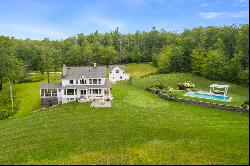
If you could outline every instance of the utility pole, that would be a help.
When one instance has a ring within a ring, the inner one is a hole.
[[[12,106],[12,110],[14,106],[13,105],[14,104],[13,97],[12,87],[10,79],[7,77],[8,81],[9,81],[10,89],[10,93],[12,105]]]

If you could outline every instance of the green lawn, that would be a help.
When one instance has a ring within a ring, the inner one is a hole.
[[[215,109],[172,102],[164,100],[142,89],[152,83],[149,78],[153,77],[158,82],[160,81],[174,85],[174,79],[178,82],[177,75],[181,79],[194,78],[198,80],[190,80],[195,83],[201,80],[202,84],[195,84],[205,88],[205,83],[207,80],[187,74],[168,74],[170,75],[163,75],[161,80],[158,75],[135,79],[135,86],[129,85],[127,81],[117,83],[113,84],[112,93],[115,98],[111,108],[89,108],[90,104],[71,103],[44,110],[39,110],[39,82],[16,84],[17,96],[22,97],[21,108],[14,118],[0,120],[0,164],[249,164],[249,118],[247,114],[219,110]],[[135,71],[137,77],[150,73],[156,70],[149,64],[139,64],[140,68],[133,64],[129,64],[125,67]],[[229,90],[233,94],[233,89],[242,91],[241,93],[245,94],[244,88],[237,86]],[[51,81],[58,83],[60,76],[55,74]],[[33,75],[33,80],[39,80],[40,75]],[[45,78],[42,82],[46,82]]]
[[[194,75],[190,73],[171,73],[169,74],[160,74],[152,75],[142,78],[138,78],[133,81],[135,86],[139,87],[144,89],[153,85],[159,84],[163,84],[167,87],[171,87],[175,89],[178,89],[178,83],[180,83],[186,81],[190,81],[194,83],[197,89],[205,91],[209,91],[209,85],[213,84],[214,83],[223,84],[227,84],[230,86],[228,92],[228,96],[232,97],[232,100],[229,102],[211,100],[196,98],[184,96],[182,95],[188,92],[186,91],[179,92],[179,96],[183,98],[188,98],[194,100],[200,100],[209,102],[225,104],[229,105],[240,106],[244,101],[249,100],[249,91],[247,87],[243,87],[238,85],[228,83],[219,81],[214,81],[210,80]]]
[[[20,107],[18,111],[15,115],[15,117],[18,117],[23,116],[32,111],[40,108],[40,100],[39,87],[41,83],[42,82],[46,83],[47,81],[47,76],[45,73],[43,79],[40,73],[39,73],[28,76],[35,82],[27,83],[15,84],[16,91],[16,95],[20,101]],[[60,74],[50,74],[50,82],[59,82],[60,78]]]
[[[146,91],[127,84],[127,82],[115,83],[113,89],[113,95],[115,99],[111,108],[98,108],[94,109],[89,107],[89,103],[84,104],[72,103],[59,106],[51,109],[34,112],[26,116],[13,119],[8,119],[0,121],[0,163],[3,164],[111,164],[248,164],[249,160],[248,152],[249,148],[248,116],[244,114],[201,107],[166,101]]]
[[[127,64],[125,69],[128,74],[129,72],[130,76],[135,77],[139,77],[150,74],[155,73],[157,70],[158,69],[153,66],[152,67],[152,63],[148,63],[150,62],[146,63],[140,63],[142,64],[133,63]]]

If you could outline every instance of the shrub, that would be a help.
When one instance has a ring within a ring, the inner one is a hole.
[[[161,83],[155,86],[158,87],[160,89],[164,89],[165,88],[164,84]]]
[[[172,97],[176,98],[177,96],[176,92],[173,88],[169,87],[167,88],[169,89],[164,89],[162,92],[171,97]]]
[[[246,101],[240,106],[246,109],[249,108],[249,101]]]
[[[246,109],[250,106],[249,105],[245,104],[242,104],[241,107]]]
[[[193,88],[196,86],[190,81],[186,81],[182,83],[179,83],[178,86],[179,90],[187,90],[189,88]]]
[[[11,97],[10,99],[9,91],[7,90],[2,90],[2,92],[0,94],[0,119],[4,119],[10,117],[16,113],[19,108],[20,102],[21,101],[17,100],[14,96],[13,109],[12,108]],[[12,94],[15,94],[15,90],[14,93]]]
[[[193,93],[194,92],[198,92],[199,90],[195,88],[192,88]]]

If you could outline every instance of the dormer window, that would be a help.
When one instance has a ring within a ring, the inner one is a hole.
[[[80,84],[86,84],[86,79],[81,79],[80,82]]]
[[[116,70],[116,73],[119,73],[119,70]]]
[[[73,80],[70,80],[69,83],[72,84],[73,84]]]

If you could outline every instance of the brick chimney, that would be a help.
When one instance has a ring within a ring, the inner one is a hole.
[[[67,73],[67,69],[65,64],[63,64],[62,75],[64,77],[65,77]]]

